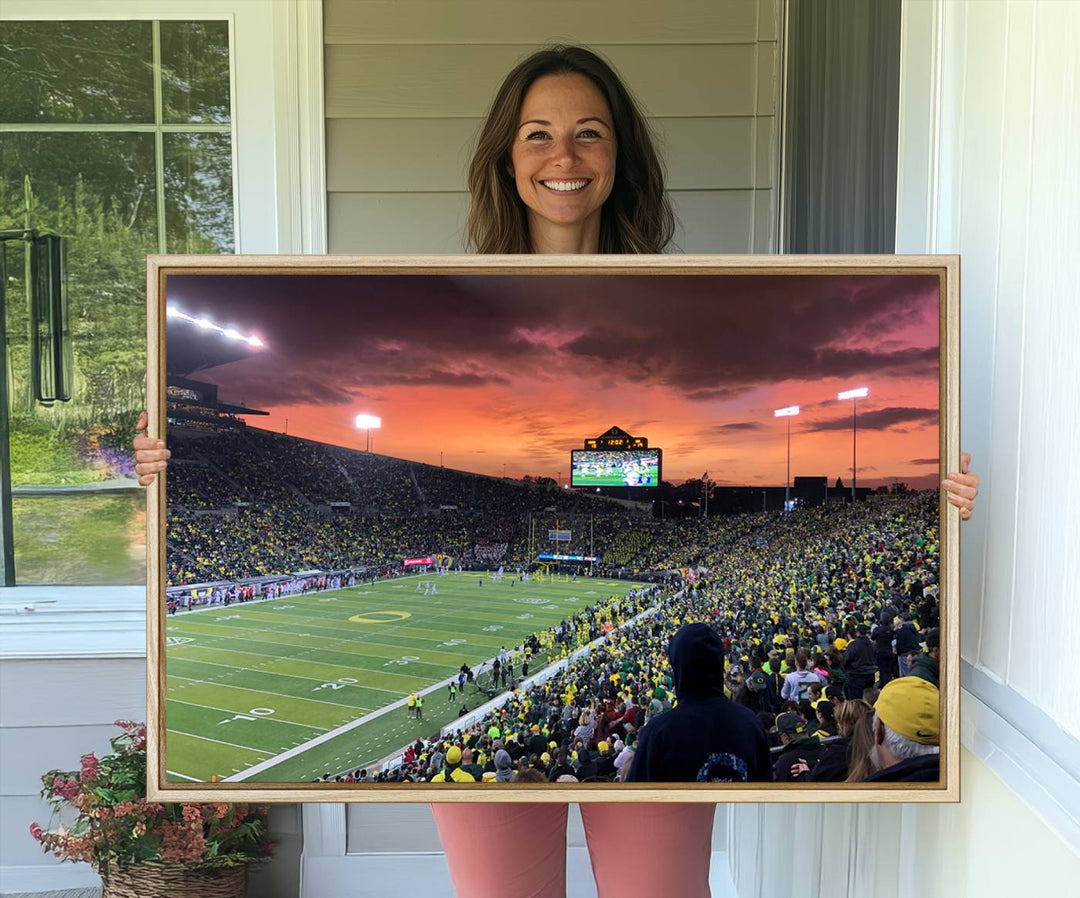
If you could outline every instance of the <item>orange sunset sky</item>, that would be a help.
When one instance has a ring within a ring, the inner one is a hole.
[[[784,485],[787,422],[772,415],[780,406],[799,405],[803,412],[791,421],[791,474],[851,479],[853,402],[836,400],[837,391],[866,386],[871,394],[858,405],[858,484],[872,486],[901,479],[916,487],[933,487],[938,473],[938,279],[929,275],[312,275],[171,275],[167,287],[168,306],[259,337],[266,347],[243,359],[185,375],[218,384],[220,398],[271,412],[249,424],[297,436],[363,450],[366,435],[352,423],[359,412],[380,416],[383,428],[371,434],[374,452],[484,474],[569,476],[569,452],[615,425],[664,450],[664,480],[678,482],[707,473],[717,484]],[[179,359],[168,358],[170,369],[184,375]],[[193,325],[169,319],[169,334],[176,328]]]

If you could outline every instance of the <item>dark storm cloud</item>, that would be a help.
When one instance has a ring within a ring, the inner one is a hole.
[[[705,434],[714,435],[723,435],[728,433],[739,432],[757,431],[762,430],[765,426],[760,422],[748,421],[736,422],[727,424],[717,425],[704,431]]]
[[[885,430],[902,424],[933,425],[938,424],[938,411],[934,409],[891,407],[878,410],[859,413],[857,417],[858,430]],[[847,415],[840,417],[815,423],[808,430],[816,431],[852,430],[852,416]]]
[[[324,403],[339,402],[364,387],[406,384],[481,387],[521,375],[544,378],[607,378],[610,382],[664,386],[688,398],[705,401],[728,399],[757,385],[796,379],[934,376],[937,369],[937,279],[929,276],[539,275],[199,275],[169,276],[169,304],[263,338],[270,351],[220,371],[264,405],[309,395]],[[898,332],[926,334],[924,345],[897,342]],[[312,382],[298,387],[287,373],[304,371]]]

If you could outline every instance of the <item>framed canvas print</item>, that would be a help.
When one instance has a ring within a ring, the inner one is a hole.
[[[173,456],[149,494],[148,697],[150,797],[171,800],[328,801],[955,801],[959,799],[958,511],[945,503],[937,483],[959,460],[957,257],[339,257],[151,256],[148,263],[150,435],[164,435]]]

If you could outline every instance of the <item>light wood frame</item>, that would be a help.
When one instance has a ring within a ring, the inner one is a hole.
[[[516,802],[658,801],[663,802],[959,802],[960,793],[959,511],[940,499],[941,734],[941,783],[883,783],[868,787],[837,784],[575,784],[569,787],[544,784],[489,785],[458,784],[453,790],[424,784],[251,783],[233,782],[193,785],[168,782],[165,773],[165,481],[159,477],[148,491],[147,636],[148,797],[153,800],[188,801],[317,802]],[[149,434],[158,437],[165,429],[165,369],[166,284],[169,274],[521,274],[525,273],[592,274],[931,274],[939,277],[939,476],[960,464],[959,400],[959,257],[954,255],[867,256],[179,256],[150,255],[147,261],[148,392]]]

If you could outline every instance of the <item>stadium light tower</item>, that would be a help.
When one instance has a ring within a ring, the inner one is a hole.
[[[790,472],[790,450],[791,418],[800,414],[800,408],[798,405],[775,410],[774,417],[785,417],[787,420],[787,474],[785,482],[785,511],[789,510],[789,504],[790,498],[789,494],[791,477]]]
[[[205,317],[196,317],[183,312],[175,306],[167,306],[167,317],[186,321],[195,325],[204,330],[219,334],[233,340],[246,343],[253,348],[263,348],[265,345],[261,339],[254,335],[245,336],[233,327],[221,327]]]
[[[868,394],[868,387],[864,387],[838,393],[838,401],[853,400],[853,437],[852,496],[852,500],[853,506],[856,499],[856,481],[857,477],[856,456],[857,434],[857,398],[865,398]]]
[[[366,436],[366,451],[370,453],[371,447],[371,438],[370,433],[372,429],[377,429],[381,428],[381,418],[367,414],[358,414],[355,420],[355,426],[359,429],[365,430]]]

